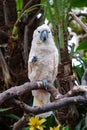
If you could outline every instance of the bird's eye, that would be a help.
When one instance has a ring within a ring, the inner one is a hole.
[[[37,32],[40,33],[40,31]]]

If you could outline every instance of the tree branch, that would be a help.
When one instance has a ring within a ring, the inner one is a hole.
[[[62,95],[58,96],[60,95],[56,96],[56,100],[57,99],[68,97],[71,97],[76,95],[80,95],[78,94],[82,92],[87,92],[87,86],[81,86],[83,85],[79,86],[75,86],[69,91],[64,95]]]
[[[13,87],[5,91],[0,94],[0,105],[6,101],[10,99],[15,97],[20,96],[23,94],[27,94],[25,93],[32,91],[30,90],[40,89],[44,89],[43,85],[41,81],[37,81],[39,82],[26,82],[25,84],[18,86]],[[48,92],[50,92],[54,98],[58,95],[58,90],[54,87],[49,84],[48,85]]]
[[[19,119],[15,124],[14,122],[13,130],[22,130],[22,128],[24,128],[28,122],[29,118],[29,115],[25,113],[24,114],[21,119]]]
[[[70,14],[76,22],[81,26],[86,33],[87,33],[87,26],[76,16],[73,12],[69,12],[69,16]]]
[[[55,101],[44,105],[40,107],[32,107],[26,104],[25,103],[18,100],[14,100],[16,99],[12,100],[12,102],[13,104],[20,107],[22,110],[28,114],[34,114],[35,115],[40,114],[46,112],[52,111],[56,109],[57,110],[65,106],[73,104],[81,104],[79,103],[84,104],[86,104],[87,106],[87,99],[83,96],[75,96],[73,97],[65,97],[61,99],[59,99]]]
[[[19,107],[26,113],[25,115],[27,116],[23,116],[19,121],[14,124],[13,130],[21,130],[27,123],[29,114],[30,115],[35,115],[50,111],[52,111],[56,109],[58,110],[59,109],[63,107],[68,105],[75,104],[77,105],[81,103],[81,104],[85,105],[83,104],[87,105],[87,99],[84,95],[83,93],[83,96],[74,96],[82,92],[87,92],[87,86],[73,86],[75,87],[64,95],[59,94],[58,90],[54,87],[49,84],[48,85],[48,92],[52,93],[50,94],[56,99],[53,102],[46,104],[40,107],[32,107],[28,105],[21,101],[15,99],[14,97],[21,96],[22,94],[26,94],[28,92],[32,90],[39,89],[44,89],[43,85],[41,81],[37,81],[39,82],[26,82],[25,84],[18,86],[13,87],[1,93],[0,94],[0,105],[6,101],[9,101],[11,105],[14,104],[14,105]],[[26,117],[26,122],[25,120]]]

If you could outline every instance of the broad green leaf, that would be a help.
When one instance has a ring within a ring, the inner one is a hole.
[[[74,7],[86,7],[87,5],[87,0],[73,0],[72,5]]]
[[[76,50],[78,51],[79,50],[86,50],[87,48],[87,40],[85,40],[81,42],[80,43]]]

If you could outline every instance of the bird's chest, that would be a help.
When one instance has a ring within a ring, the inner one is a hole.
[[[41,70],[42,67],[48,67],[53,64],[54,52],[53,48],[52,48],[49,46],[45,47],[47,46],[43,47],[45,46],[38,46],[40,47],[35,47],[33,51],[34,52],[31,58],[31,60],[33,56],[36,56],[37,58],[37,63],[36,61],[33,65],[33,67],[37,68],[38,66]]]

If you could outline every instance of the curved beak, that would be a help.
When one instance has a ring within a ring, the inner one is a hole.
[[[48,32],[45,30],[41,32],[40,38],[42,41],[46,41],[48,37]]]

